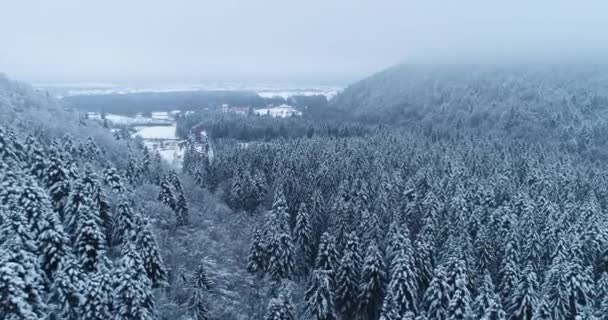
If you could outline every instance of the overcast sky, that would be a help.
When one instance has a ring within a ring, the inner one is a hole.
[[[497,59],[507,57],[582,57],[602,53],[608,42],[608,6],[605,1],[523,1],[519,0],[497,1],[446,1],[424,0],[417,1],[349,0],[216,0],[101,0],[97,1],[69,0],[3,0],[0,9],[0,71],[20,80],[36,82],[101,82],[148,81],[152,82],[245,81],[300,81],[321,83],[350,82],[401,61],[430,58],[440,61],[466,58],[470,60]]]

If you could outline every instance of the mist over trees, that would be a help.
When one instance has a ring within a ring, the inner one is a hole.
[[[0,160],[0,208],[0,296],[16,303],[0,306],[0,318],[42,319],[49,313],[63,319],[420,319],[602,319],[608,311],[608,169],[604,163],[607,101],[600,72],[580,66],[531,68],[517,67],[457,67],[399,66],[352,85],[332,101],[325,113],[284,119],[230,115],[200,110],[177,118],[177,134],[187,142],[181,171],[158,162],[137,140],[114,137],[101,121],[85,120],[45,94],[5,79],[0,80]],[[204,128],[209,139],[201,142],[192,127]]]

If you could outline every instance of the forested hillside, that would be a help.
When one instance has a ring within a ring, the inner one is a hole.
[[[228,226],[214,222],[226,218],[227,210],[191,181],[162,163],[158,155],[150,152],[138,141],[114,135],[100,123],[86,119],[43,92],[37,92],[25,85],[0,77],[0,319],[189,319],[191,315],[200,315],[194,319],[217,318],[233,319],[243,312],[235,290],[247,285],[238,277],[237,263],[229,261],[239,255],[231,252],[243,246],[224,231]],[[233,248],[222,248],[228,242],[235,244]]]
[[[0,229],[0,301],[0,319],[41,319],[51,313],[57,319],[315,319],[319,320],[484,319],[541,320],[605,319],[608,309],[608,168],[605,162],[605,101],[600,73],[585,69],[479,69],[400,66],[350,87],[336,100],[333,111],[354,108],[337,119],[318,121],[305,116],[283,119],[250,115],[244,116],[198,111],[177,118],[177,135],[187,140],[181,173],[167,167],[136,140],[114,136],[95,120],[86,120],[44,94],[4,79],[0,83],[0,133],[2,223]]]
[[[403,64],[388,69],[352,85],[331,101],[332,110],[338,110],[351,118],[373,123],[390,123],[410,126],[414,125],[437,130],[466,128],[477,134],[503,135],[544,143],[569,143],[574,139],[594,139],[594,145],[605,147],[608,130],[608,66],[601,64],[577,64],[503,65],[499,66],[481,65],[437,65]],[[606,151],[595,150],[604,156]]]

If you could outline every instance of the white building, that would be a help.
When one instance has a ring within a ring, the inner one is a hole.
[[[256,115],[266,116],[279,117],[285,118],[286,117],[297,116],[301,116],[302,112],[299,111],[290,105],[282,104],[282,105],[275,107],[264,108],[255,110],[254,111]]]

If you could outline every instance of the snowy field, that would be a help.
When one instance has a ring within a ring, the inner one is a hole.
[[[118,125],[158,124],[168,124],[173,123],[173,118],[169,116],[168,112],[153,112],[151,117],[144,117],[143,115],[139,114],[135,116],[128,116],[108,113],[106,115],[106,119],[113,124]],[[101,120],[101,114],[96,112],[88,112],[88,118]]]
[[[71,83],[66,84],[37,84],[36,87],[47,90],[51,90],[58,93],[60,97],[66,96],[89,95],[124,94],[143,93],[163,93],[193,91],[252,91],[264,98],[280,97],[287,99],[295,95],[303,95],[307,96],[318,95],[325,95],[329,100],[337,95],[344,87],[326,85],[312,84],[266,83],[214,83],[192,84],[169,84],[150,86],[128,86],[116,84],[90,83],[77,84]]]
[[[166,139],[168,140],[173,139],[177,139],[176,132],[176,128],[175,124],[168,126],[135,126],[136,133],[133,134],[133,136],[139,136],[143,139]]]

